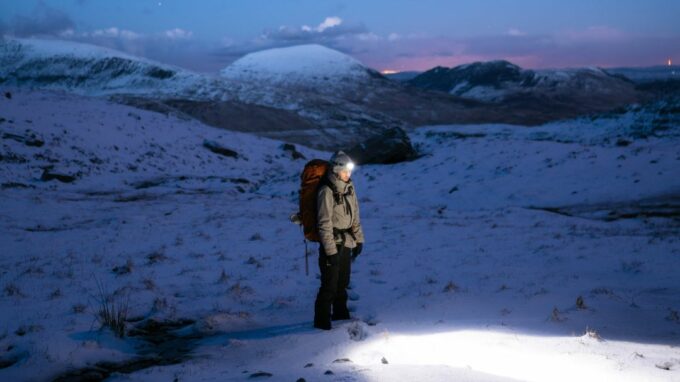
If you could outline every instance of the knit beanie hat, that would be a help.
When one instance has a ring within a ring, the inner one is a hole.
[[[352,171],[354,168],[354,164],[349,156],[342,151],[338,151],[331,156],[329,163],[332,168],[333,173],[337,174],[343,170],[347,170]]]

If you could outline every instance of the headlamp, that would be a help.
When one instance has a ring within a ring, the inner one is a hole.
[[[352,171],[353,170],[355,166],[354,163],[350,162],[348,162],[345,167],[348,171]]]

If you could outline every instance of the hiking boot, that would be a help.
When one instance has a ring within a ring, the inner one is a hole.
[[[348,320],[351,318],[349,313],[347,310],[346,312],[342,312],[335,314],[335,312],[332,316],[332,321],[344,320]]]
[[[319,329],[326,330],[331,330],[331,324],[330,322],[324,323],[318,322],[314,322],[314,327]]]

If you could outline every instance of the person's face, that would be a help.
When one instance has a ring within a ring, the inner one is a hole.
[[[351,175],[351,171],[344,169],[340,171],[338,175],[341,180],[345,182],[348,182],[350,178]]]

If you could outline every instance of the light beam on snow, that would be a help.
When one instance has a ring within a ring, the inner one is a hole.
[[[585,335],[581,337],[542,337],[485,331],[471,331],[467,330],[434,334],[412,335],[384,334],[378,335],[358,346],[349,356],[356,364],[375,370],[392,365],[408,366],[447,366],[457,369],[467,369],[501,377],[530,381],[603,381],[608,380],[627,381],[644,380],[650,376],[641,375],[635,370],[622,370],[623,365],[610,359],[604,353],[591,351],[594,347],[600,350],[620,347],[622,343],[603,342]],[[383,364],[383,357],[388,364]]]

